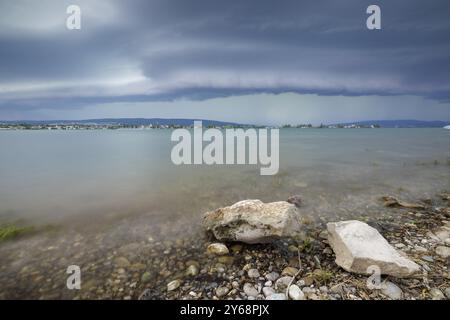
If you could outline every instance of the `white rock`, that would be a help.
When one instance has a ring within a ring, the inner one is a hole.
[[[249,283],[245,283],[243,287],[243,289],[244,293],[248,296],[256,297],[258,295],[258,291],[257,290],[253,285]]]
[[[258,278],[260,275],[258,270],[256,269],[249,269],[248,272],[248,276],[251,278]]]
[[[172,281],[167,284],[167,291],[171,291],[175,290],[180,287],[181,283],[181,281],[177,279]]]
[[[433,288],[430,290],[430,294],[432,298],[432,300],[444,300],[445,298],[444,294],[438,289],[437,288]]]
[[[285,276],[280,278],[275,282],[275,289],[279,292],[284,292],[287,288],[292,279],[293,278],[289,276]]]
[[[266,287],[271,287],[273,283],[273,282],[269,280],[265,282],[264,285]]]
[[[262,291],[263,291],[264,296],[267,297],[275,293],[275,290],[273,288],[269,287],[264,287]]]
[[[229,253],[229,251],[227,247],[224,244],[220,243],[211,243],[207,248],[207,252],[211,254],[220,255],[225,255]]]
[[[283,293],[276,293],[271,295],[267,297],[266,296],[266,300],[286,300],[286,295]]]
[[[294,300],[304,300],[306,299],[304,294],[300,288],[296,285],[294,284],[289,287],[289,291],[288,293],[290,298]]]
[[[340,222],[327,224],[329,236],[328,240],[332,248],[336,255],[336,263],[347,271],[363,274],[372,274],[371,269],[368,272],[368,267],[377,266],[383,274],[399,277],[407,277],[419,271],[420,267],[414,262],[403,256],[392,247],[381,235],[377,230],[362,222],[354,220]]]
[[[218,287],[215,292],[216,292],[216,296],[218,297],[222,297],[228,294],[229,293],[229,289],[226,287]]]
[[[277,280],[280,277],[279,273],[275,272],[271,272],[265,275],[265,277],[266,279],[271,281],[273,282]]]
[[[388,297],[394,300],[397,300],[402,299],[403,295],[403,293],[401,289],[398,286],[391,282],[387,282],[383,284],[383,288],[381,290],[382,293]]]
[[[443,246],[439,246],[437,247],[436,248],[436,253],[441,256],[441,257],[446,258],[450,256],[450,247]]]
[[[266,243],[278,238],[293,236],[300,230],[299,215],[296,206],[285,201],[265,203],[259,200],[245,200],[236,203],[231,206],[217,209],[214,211],[208,212],[204,215],[203,224],[207,230],[212,231],[214,235],[218,240],[225,241],[238,241],[248,243]]]

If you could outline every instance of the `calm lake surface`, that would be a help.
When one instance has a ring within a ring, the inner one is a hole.
[[[217,165],[175,166],[170,159],[171,148],[175,143],[170,141],[171,130],[37,131],[0,131],[0,220],[21,218],[38,223],[61,223],[87,220],[91,224],[112,217],[137,214],[156,215],[161,218],[196,217],[205,211],[243,199],[256,198],[266,201],[285,200],[290,194],[300,194],[311,211],[320,214],[331,214],[338,210],[365,210],[375,203],[382,194],[396,194],[408,198],[427,197],[449,187],[450,175],[450,130],[438,129],[283,129],[280,133],[280,170],[277,176],[260,176],[258,166],[238,165],[221,166]]]
[[[198,260],[202,266],[208,265],[210,258],[204,254],[209,240],[201,227],[201,217],[204,212],[245,199],[257,198],[266,202],[284,200],[294,194],[300,194],[304,202],[299,212],[320,230],[326,222],[344,219],[389,216],[396,214],[384,207],[380,196],[390,195],[414,201],[430,197],[436,199],[438,193],[450,189],[450,130],[438,129],[282,129],[280,133],[280,170],[276,176],[260,176],[259,166],[238,165],[220,166],[175,166],[170,159],[171,147],[170,130],[40,131],[0,131],[0,224],[11,223],[34,227],[36,232],[0,244],[0,299],[137,299],[145,288],[152,288],[154,297],[165,297],[167,281],[184,274],[185,262],[190,259]],[[82,290],[68,290],[66,286],[68,265],[79,265],[82,270]],[[206,283],[217,280],[205,278]]]

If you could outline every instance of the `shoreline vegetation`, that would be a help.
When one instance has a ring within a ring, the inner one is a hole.
[[[81,290],[69,291],[64,288],[65,271],[59,259],[67,263],[67,259],[56,254],[59,243],[55,238],[49,240],[49,247],[27,248],[30,252],[37,251],[40,260],[22,267],[0,279],[3,289],[0,293],[0,298],[63,299],[177,299],[199,300],[204,299],[256,300],[273,299],[310,300],[435,299],[450,299],[449,251],[450,247],[450,193],[446,191],[434,197],[410,202],[390,196],[380,197],[380,214],[375,216],[362,213],[351,217],[345,216],[341,220],[357,220],[373,229],[403,256],[410,260],[420,270],[406,276],[382,275],[380,288],[368,288],[368,275],[347,271],[338,264],[337,255],[330,240],[330,228],[327,224],[340,218],[320,217],[316,222],[305,216],[300,217],[301,233],[271,240],[266,243],[250,243],[229,241],[218,229],[216,234],[204,229],[186,233],[184,237],[162,241],[153,238],[121,240],[103,254],[95,253],[97,244],[109,236],[99,232],[91,238],[77,234],[72,248],[65,248],[67,254],[75,256],[83,267],[84,276]],[[22,234],[19,227],[12,227],[4,233],[15,235],[8,240],[28,241],[14,236]],[[214,219],[221,219],[232,206],[214,210]],[[302,207],[302,198],[293,195],[287,202],[298,207]],[[8,252],[3,252],[3,268],[6,267]],[[64,239],[62,243],[66,245],[68,240]],[[0,250],[5,243],[0,243]]]

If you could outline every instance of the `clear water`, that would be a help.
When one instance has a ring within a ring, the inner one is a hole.
[[[285,200],[290,194],[300,194],[306,203],[304,209],[313,214],[330,215],[339,211],[368,210],[379,203],[379,197],[385,194],[393,194],[412,199],[425,198],[450,187],[450,130],[433,129],[283,129],[280,133],[280,170],[277,176],[259,176],[259,167],[245,165],[209,166],[205,165],[187,166],[175,166],[170,159],[171,143],[169,130],[38,131],[0,131],[0,220],[20,218],[40,223],[87,222],[91,225],[110,219],[144,213],[152,224],[152,216],[170,220],[174,218],[193,220],[205,211],[243,199],[256,198],[266,201]]]

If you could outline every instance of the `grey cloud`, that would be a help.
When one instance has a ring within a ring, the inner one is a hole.
[[[183,98],[198,100],[254,93],[279,93],[288,92],[354,96],[377,95],[414,95],[442,101],[450,101],[450,18],[450,2],[443,0],[430,1],[375,1],[382,8],[382,31],[368,31],[365,26],[365,8],[374,1],[362,0],[340,1],[273,1],[268,0],[250,1],[162,0],[102,1],[80,2],[83,14],[81,31],[69,32],[59,23],[65,16],[65,7],[71,1],[45,1],[35,15],[59,22],[36,28],[20,28],[20,20],[29,25],[23,10],[8,12],[11,2],[28,4],[22,1],[4,0],[0,6],[0,18],[7,22],[0,24],[7,32],[0,32],[0,108],[4,110],[31,110],[35,108],[81,108],[93,103],[167,101]],[[123,88],[111,86],[108,79],[127,79]],[[6,15],[15,15],[6,19]]]

